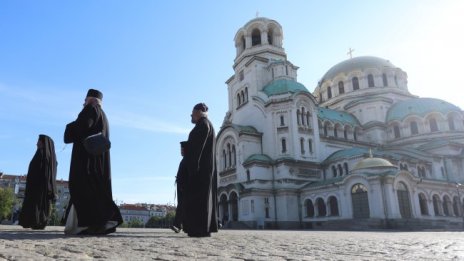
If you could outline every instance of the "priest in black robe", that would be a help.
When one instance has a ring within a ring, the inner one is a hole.
[[[53,139],[45,135],[40,135],[37,144],[37,149],[29,165],[26,183],[25,195],[21,211],[19,217],[19,224],[25,228],[40,229],[44,229],[49,219],[51,212],[51,205],[56,199],[56,181],[57,163]]]
[[[190,133],[186,146],[184,159],[187,165],[188,179],[185,195],[184,218],[183,223],[185,232],[192,237],[209,237],[211,232],[218,232],[217,211],[217,181],[215,163],[215,132],[213,127],[207,116],[208,108],[204,103],[200,103],[194,106],[191,117],[195,126]]]
[[[181,153],[182,159],[179,164],[178,171],[176,176],[177,196],[177,205],[173,224],[171,228],[174,232],[179,233],[183,226],[184,212],[185,212],[184,208],[185,196],[185,189],[187,184],[188,172],[186,163],[184,159],[185,151],[185,147],[187,143],[186,141],[180,142],[181,146]]]
[[[108,234],[116,231],[116,227],[120,225],[123,221],[119,209],[113,201],[111,181],[110,156],[109,150],[99,155],[93,155],[86,150],[83,144],[84,139],[94,134],[103,133],[105,137],[109,138],[109,126],[107,118],[101,106],[103,95],[99,90],[90,89],[86,95],[84,107],[78,116],[76,120],[68,124],[65,131],[64,138],[64,143],[73,143],[72,155],[69,178],[70,201],[68,206],[65,231],[66,234],[90,234],[95,235]]]

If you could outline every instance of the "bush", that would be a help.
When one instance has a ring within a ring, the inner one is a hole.
[[[0,221],[11,216],[13,207],[16,201],[15,195],[12,189],[10,188],[0,188]]]

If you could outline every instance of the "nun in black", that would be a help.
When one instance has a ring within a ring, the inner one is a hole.
[[[25,196],[19,218],[19,224],[25,228],[40,229],[44,229],[47,224],[51,211],[51,205],[56,199],[56,180],[57,164],[53,139],[45,135],[40,135],[37,144],[37,150],[29,165],[26,183]]]

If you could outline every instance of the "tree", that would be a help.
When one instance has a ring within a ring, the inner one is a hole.
[[[12,210],[16,200],[15,195],[12,189],[10,188],[0,188],[0,221],[4,219],[4,218],[8,218],[12,213]]]
[[[161,227],[161,222],[162,218],[157,216],[152,216],[147,222],[145,226],[148,228],[154,228]]]

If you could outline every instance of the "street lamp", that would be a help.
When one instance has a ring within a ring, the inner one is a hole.
[[[458,196],[458,200],[461,211],[461,215],[463,220],[463,231],[464,229],[464,202],[461,201],[460,194],[460,187],[463,185],[460,183],[456,183],[456,185]]]

